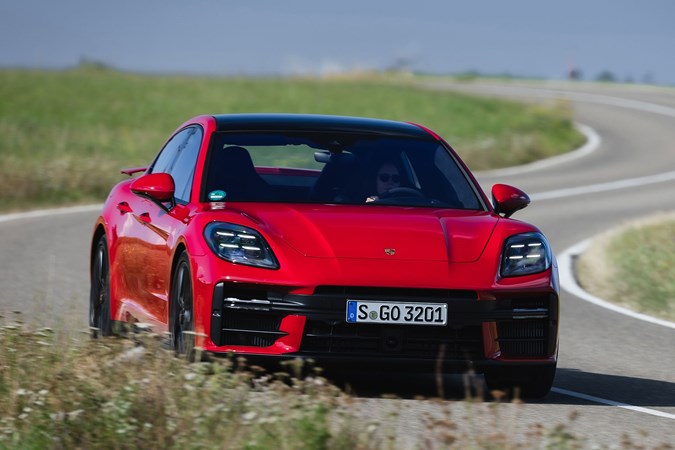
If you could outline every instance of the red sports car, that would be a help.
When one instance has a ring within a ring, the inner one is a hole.
[[[512,186],[494,185],[491,203],[453,149],[439,135],[417,124],[353,117],[280,114],[237,114],[198,116],[180,125],[148,167],[123,170],[123,174],[143,174],[118,183],[112,190],[94,227],[91,254],[90,324],[101,335],[111,334],[119,323],[145,323],[171,336],[171,344],[178,353],[189,354],[195,347],[209,353],[232,353],[282,358],[310,357],[319,364],[346,363],[405,369],[484,372],[489,389],[519,387],[522,396],[539,397],[549,392],[555,373],[558,348],[559,287],[556,263],[545,236],[534,226],[508,217],[529,203],[527,195]]]

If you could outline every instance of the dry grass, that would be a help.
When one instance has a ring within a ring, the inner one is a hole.
[[[430,411],[415,414],[416,425],[407,433],[399,428],[410,425],[405,411],[408,400],[361,398],[346,394],[314,370],[307,376],[299,376],[302,366],[293,362],[285,372],[270,374],[260,368],[235,365],[230,358],[191,364],[160,348],[160,337],[146,332],[122,338],[92,339],[63,334],[49,329],[30,330],[14,318],[0,317],[0,449],[129,449],[146,448],[169,449],[374,449],[569,449],[602,448],[576,436],[569,430],[578,416],[574,413],[558,424],[524,426],[521,417],[523,405],[519,402],[503,403],[498,399],[487,403],[467,390],[467,398],[461,402],[438,399],[418,399],[414,405]],[[624,448],[635,448],[633,442],[627,438]]]
[[[630,222],[607,232],[594,239],[590,247],[578,258],[575,272],[581,286],[594,295],[636,311],[675,321],[675,213],[661,213]]]

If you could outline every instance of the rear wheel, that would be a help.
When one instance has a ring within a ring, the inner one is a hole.
[[[503,391],[512,398],[542,398],[548,394],[552,386],[554,380],[556,369],[556,364],[548,365],[524,366],[504,367],[486,372],[485,377],[486,383],[489,389]]]
[[[179,258],[173,272],[170,300],[170,320],[169,327],[171,335],[172,346],[177,355],[182,356],[188,359],[193,359],[194,355],[194,320],[193,299],[192,280],[189,259],[186,253],[182,253]]]
[[[96,338],[99,336],[108,336],[112,334],[112,323],[110,311],[110,281],[108,248],[107,243],[106,236],[102,235],[99,239],[96,244],[91,263],[90,309],[89,314],[89,323],[91,330],[92,337]]]

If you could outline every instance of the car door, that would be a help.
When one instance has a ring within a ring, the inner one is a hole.
[[[132,320],[155,324],[161,329],[165,328],[168,316],[168,300],[170,287],[172,246],[174,236],[182,230],[186,205],[189,201],[196,162],[203,134],[200,127],[193,126],[182,130],[169,140],[149,169],[149,173],[170,173],[174,179],[176,206],[169,210],[147,198],[135,196],[130,200],[131,217],[127,223],[127,233],[134,238],[127,240],[125,283],[130,290],[132,302],[126,309],[134,316]]]

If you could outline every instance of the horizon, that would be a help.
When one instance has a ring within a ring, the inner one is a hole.
[[[187,5],[176,0],[138,2],[123,0],[110,4],[93,4],[86,0],[69,0],[57,4],[44,0],[0,4],[0,37],[5,43],[0,49],[0,67],[19,68],[68,69],[85,62],[98,63],[124,72],[191,75],[248,76],[326,75],[370,71],[398,70],[435,75],[463,75],[475,73],[483,76],[556,80],[569,79],[573,70],[581,81],[609,81],[669,85],[675,85],[675,61],[669,57],[675,47],[674,1],[653,0],[646,4],[631,0],[561,1],[541,2],[533,0],[479,0],[471,3],[419,0],[412,6],[402,0],[360,2],[356,0],[345,0],[338,4],[325,4],[307,0],[254,0],[249,2],[198,0]]]

